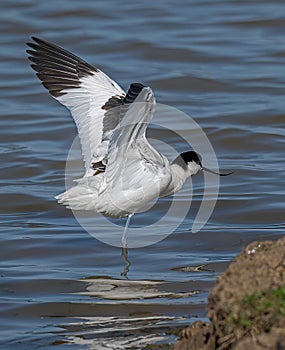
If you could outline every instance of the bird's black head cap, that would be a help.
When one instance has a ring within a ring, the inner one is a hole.
[[[195,162],[201,166],[202,166],[201,161],[202,163],[202,158],[199,154],[194,151],[188,151],[180,154],[180,156],[186,164],[190,162]]]

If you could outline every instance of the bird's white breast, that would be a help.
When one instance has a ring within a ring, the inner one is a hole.
[[[150,202],[158,198],[168,185],[171,180],[170,166],[158,166],[141,158],[134,154],[130,154],[125,160],[126,162],[126,166],[122,167],[122,171],[119,177],[114,180],[111,184],[107,184],[103,180],[99,193],[97,205],[97,210],[105,215],[116,217],[128,216],[131,213],[136,213],[148,210]]]

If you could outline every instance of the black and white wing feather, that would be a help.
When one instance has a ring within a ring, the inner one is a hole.
[[[120,111],[120,116],[118,124],[114,130],[111,137],[108,150],[108,163],[105,174],[106,185],[115,184],[117,179],[121,178],[128,168],[127,174],[132,173],[132,178],[141,177],[137,172],[143,170],[137,166],[132,170],[133,159],[136,163],[139,159],[144,164],[151,162],[164,166],[165,162],[164,157],[157,152],[149,143],[146,138],[146,130],[154,114],[156,102],[151,88],[137,83],[131,85],[129,90],[124,100],[128,102],[122,104]],[[126,184],[131,180],[129,179]]]
[[[41,39],[33,37],[34,42],[26,44],[33,50],[26,50],[32,63],[31,67],[37,72],[37,75],[51,95],[70,110],[77,127],[82,148],[86,171],[86,175],[90,175],[90,172],[94,173],[91,162],[94,155],[102,143],[104,128],[104,118],[106,111],[106,103],[109,101],[116,101],[119,105],[126,94],[117,83],[112,80],[104,73],[73,54],[63,49],[58,46]],[[117,125],[113,122],[112,129]]]

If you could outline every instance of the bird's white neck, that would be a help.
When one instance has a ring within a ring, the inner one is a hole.
[[[171,193],[174,193],[181,189],[181,188],[187,179],[191,176],[196,174],[201,168],[198,164],[194,162],[191,162],[184,166],[180,166],[182,165],[175,163],[171,164],[170,168],[171,168],[172,176],[173,182],[172,180],[173,192]]]

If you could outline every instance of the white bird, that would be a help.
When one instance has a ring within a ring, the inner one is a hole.
[[[113,218],[128,217],[122,239],[122,246],[127,247],[127,230],[132,215],[145,210],[147,204],[154,199],[170,195],[181,189],[187,178],[201,170],[212,171],[203,167],[201,161],[201,156],[193,151],[188,151],[181,154],[171,164],[166,158],[150,145],[145,135],[147,127],[153,116],[155,108],[155,99],[151,88],[138,83],[131,84],[127,93],[104,73],[73,54],[53,44],[33,36],[34,43],[26,43],[33,50],[26,50],[32,62],[31,66],[37,73],[39,79],[52,96],[69,109],[77,127],[85,165],[85,175],[78,181],[77,185],[56,197],[59,203],[64,205],[73,210],[93,210]]]

